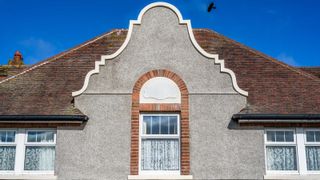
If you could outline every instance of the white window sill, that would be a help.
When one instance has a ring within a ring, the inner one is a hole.
[[[8,174],[6,175],[2,174],[1,176],[0,174],[0,179],[24,179],[29,180],[27,179],[38,180],[56,180],[57,178],[57,176],[51,175],[25,175],[27,174],[21,175],[12,175]]]
[[[320,174],[315,174],[299,175],[292,175],[285,174],[281,175],[264,175],[264,179],[276,179],[280,180],[284,179],[289,180],[302,180],[300,179],[309,180],[319,180],[320,178]]]
[[[153,180],[165,180],[169,179],[174,180],[184,180],[193,179],[193,176],[191,175],[128,175],[128,180],[142,180],[146,179]]]

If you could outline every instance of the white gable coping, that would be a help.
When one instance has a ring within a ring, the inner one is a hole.
[[[125,49],[129,42],[130,41],[134,25],[140,25],[143,15],[150,9],[156,7],[165,7],[171,9],[177,16],[179,20],[179,24],[187,25],[188,31],[191,41],[193,45],[197,50],[200,53],[204,56],[210,59],[213,59],[215,63],[220,65],[220,71],[226,73],[227,73],[231,76],[233,87],[238,93],[244,96],[248,96],[248,92],[243,90],[238,86],[234,72],[232,70],[225,68],[224,60],[220,59],[219,58],[218,54],[210,54],[203,50],[199,45],[195,39],[192,29],[190,20],[183,20],[182,16],[179,10],[174,6],[168,3],[164,2],[156,2],[150,4],[143,8],[140,12],[137,20],[130,20],[129,27],[126,39],[125,40],[121,47],[113,54],[109,55],[102,55],[100,61],[96,61],[95,64],[95,69],[88,72],[85,78],[84,84],[82,88],[78,91],[72,92],[72,96],[74,97],[79,95],[83,93],[87,88],[89,83],[89,80],[91,75],[99,73],[99,66],[105,65],[105,60],[110,60],[118,56]]]

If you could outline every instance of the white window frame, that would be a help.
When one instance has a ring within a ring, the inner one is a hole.
[[[309,145],[312,146],[320,146],[320,142],[307,142],[306,139],[306,132],[309,131],[320,131],[320,129],[318,128],[266,128],[264,134],[264,139],[265,167],[265,171],[266,175],[286,174],[291,175],[301,175],[316,174],[320,174],[320,171],[307,171],[306,154],[305,147]],[[289,171],[269,170],[267,168],[267,154],[266,147],[269,146],[288,146],[292,145],[292,147],[294,143],[296,147],[296,156],[297,170],[295,171]],[[267,142],[267,132],[269,131],[293,131],[294,135],[294,142]]]
[[[139,163],[139,175],[180,175],[181,169],[181,147],[180,142],[181,144],[180,135],[180,114],[176,113],[165,113],[167,114],[161,113],[141,113],[139,117]],[[179,170],[175,171],[171,171],[155,170],[156,171],[148,170],[142,170],[141,167],[141,162],[142,158],[141,147],[142,139],[178,139],[179,149]],[[153,134],[151,135],[143,134],[143,116],[177,116],[177,134],[175,135],[165,134],[161,134],[157,135]]]
[[[298,169],[299,171],[299,164],[298,155],[298,151],[296,142],[297,142],[296,136],[295,129],[291,128],[286,129],[282,129],[278,128],[280,129],[266,129],[264,135],[264,141],[265,161],[265,166],[266,174],[299,174]],[[268,170],[267,163],[267,146],[294,146],[296,149],[296,162],[297,170],[288,171],[274,170]],[[293,132],[294,140],[293,142],[268,142],[267,139],[267,132],[271,132],[269,131],[288,131]]]
[[[15,171],[16,164],[17,146],[17,129],[13,129],[11,128],[9,129],[0,129],[0,132],[7,131],[11,131],[15,132],[15,142],[2,142],[1,141],[0,146],[14,146],[16,148],[15,161],[15,165],[14,170],[0,170],[0,174],[13,174]]]
[[[9,175],[32,175],[30,174],[41,175],[43,174],[48,175],[54,175],[54,170],[47,171],[37,170],[32,171],[24,170],[25,152],[27,146],[52,146],[56,147],[56,129],[39,129],[31,128],[27,129],[23,128],[18,128],[20,129],[0,129],[0,131],[15,131],[15,144],[16,148],[15,163],[15,167],[13,171],[0,171],[0,174]],[[54,134],[54,142],[48,142],[44,143],[38,142],[33,143],[27,142],[27,138],[28,134],[31,131],[40,131],[53,132]]]
[[[304,148],[308,146],[320,146],[320,142],[307,142],[307,138],[306,133],[308,131],[316,131],[320,132],[320,129],[310,128],[306,129],[304,129]],[[305,155],[305,159],[304,159],[306,166],[305,164],[305,169],[306,173],[311,174],[320,174],[320,170],[316,171],[307,170],[306,157],[306,152],[304,149]]]

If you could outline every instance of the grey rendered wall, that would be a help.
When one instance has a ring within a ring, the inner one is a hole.
[[[95,95],[91,96],[83,95],[84,96],[79,96],[77,100],[82,103],[77,103],[79,109],[91,119],[82,129],[76,129],[58,128],[57,133],[56,162],[56,171],[59,179],[126,179],[129,173],[130,147],[130,131],[131,109],[131,96],[122,96],[112,95],[108,96],[100,95]]]
[[[263,130],[251,129],[243,129],[239,128],[230,121],[232,115],[238,112],[244,106],[243,97],[236,95],[195,95],[190,97],[190,114],[191,158],[191,171],[195,179],[262,179],[264,172],[264,155]]]
[[[134,84],[141,75],[151,70],[158,69],[167,69],[179,75],[185,82],[190,93],[190,102],[191,172],[195,179],[232,178],[245,178],[258,179],[264,176],[263,130],[228,129],[232,114],[239,112],[246,104],[246,98],[238,94],[233,88],[230,74],[220,73],[220,65],[215,65],[213,61],[204,57],[195,49],[190,40],[186,25],[179,25],[177,15],[172,11],[164,7],[151,8],[144,16],[141,25],[135,25],[132,34],[130,42],[122,53],[114,59],[106,62],[106,66],[101,66],[98,74],[91,76],[88,87],[84,93],[75,98],[75,106],[90,118],[89,122],[80,129],[72,129],[59,128],[57,136],[57,164],[56,171],[59,179],[126,179],[129,174],[130,162],[130,130],[131,108],[131,95]]]

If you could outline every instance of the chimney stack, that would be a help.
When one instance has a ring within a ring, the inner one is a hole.
[[[21,53],[18,51],[16,51],[14,55],[14,58],[11,60],[9,60],[8,65],[11,66],[20,67],[25,64],[23,62],[23,57]]]

